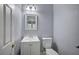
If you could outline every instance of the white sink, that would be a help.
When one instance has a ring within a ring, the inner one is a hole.
[[[35,41],[39,41],[38,36],[27,36],[23,38],[22,42],[26,42]]]

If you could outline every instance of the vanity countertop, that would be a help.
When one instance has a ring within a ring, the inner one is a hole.
[[[23,42],[31,42],[40,41],[38,37],[36,36],[31,36],[33,37],[27,36],[25,36],[22,41]]]

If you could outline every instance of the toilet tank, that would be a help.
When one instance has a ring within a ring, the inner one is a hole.
[[[52,38],[50,37],[48,38],[42,38],[42,43],[44,48],[49,49],[51,48],[52,42]]]

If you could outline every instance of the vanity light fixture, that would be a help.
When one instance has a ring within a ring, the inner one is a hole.
[[[33,4],[31,5],[27,5],[26,8],[27,11],[35,11],[36,9],[35,5]]]

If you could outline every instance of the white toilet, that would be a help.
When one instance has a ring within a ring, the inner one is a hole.
[[[45,47],[45,54],[48,55],[58,55],[58,53],[56,51],[51,48],[52,42],[52,38],[51,37],[49,38],[42,38],[42,44],[44,49]]]

